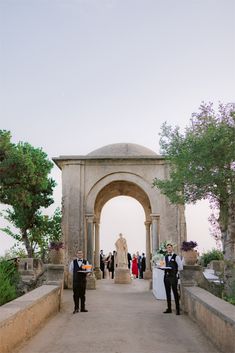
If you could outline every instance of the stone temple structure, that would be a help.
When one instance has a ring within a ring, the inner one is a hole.
[[[186,231],[184,207],[180,205],[172,205],[166,197],[157,189],[152,187],[153,179],[157,177],[163,179],[168,177],[168,167],[164,158],[148,148],[133,143],[118,143],[102,147],[86,155],[70,156],[61,156],[53,159],[62,172],[62,227],[65,244],[65,266],[69,263],[78,248],[82,249],[89,262],[93,264],[96,277],[100,277],[99,263],[100,243],[99,227],[101,211],[106,202],[117,196],[129,196],[134,198],[142,205],[145,214],[146,260],[146,267],[145,278],[151,278],[151,254],[155,252],[161,242],[167,239],[173,241],[179,248],[180,244],[186,237]],[[69,285],[68,277],[65,277],[65,285]]]

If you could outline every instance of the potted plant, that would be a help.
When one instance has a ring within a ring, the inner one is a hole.
[[[63,264],[64,262],[64,243],[61,241],[51,241],[49,245],[49,257],[50,263],[57,264]]]
[[[181,251],[182,249],[185,265],[195,265],[197,261],[197,251],[195,251],[196,246],[198,245],[197,242],[193,241],[183,241],[181,245]]]

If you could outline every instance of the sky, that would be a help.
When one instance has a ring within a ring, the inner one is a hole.
[[[47,154],[49,159],[63,155],[84,155],[105,145],[122,142],[135,143],[150,148],[159,154],[159,132],[164,121],[173,126],[178,125],[183,130],[189,123],[192,113],[197,111],[202,101],[213,101],[216,107],[219,102],[227,103],[234,102],[235,66],[235,2],[230,0],[55,0],[0,0],[0,128],[11,131],[13,142],[23,141],[42,148]],[[145,251],[143,209],[136,200],[125,197],[111,199],[103,208],[101,222],[101,246],[106,253],[112,249],[120,231],[125,235],[130,252]],[[201,252],[216,246],[210,234],[208,218],[210,211],[206,200],[186,207],[188,239],[197,241]],[[55,203],[47,212],[51,212],[61,203],[61,172],[55,165],[51,173],[57,184],[54,194]],[[12,240],[0,230],[0,255],[13,244]],[[4,226],[4,220],[0,218],[0,227]],[[126,218],[127,210],[130,217]]]

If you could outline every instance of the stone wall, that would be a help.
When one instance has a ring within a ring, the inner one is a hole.
[[[201,288],[195,286],[193,287],[183,287],[184,306],[184,310],[192,320],[196,321],[199,326],[208,337],[222,352],[233,353],[235,352],[235,310],[233,305],[217,297]]]
[[[62,286],[60,285],[44,285],[0,307],[0,353],[8,353],[33,335],[43,324],[49,317],[58,312],[60,307]]]

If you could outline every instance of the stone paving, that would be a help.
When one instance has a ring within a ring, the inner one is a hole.
[[[55,316],[49,320],[33,338],[18,349],[13,353],[114,353],[220,353],[204,335],[200,328],[185,315],[163,314],[167,303],[163,300],[156,300],[149,288],[149,281],[134,279],[131,284],[114,284],[112,280],[105,279],[97,282],[97,290],[87,290],[87,308],[89,312],[72,314],[73,309],[72,290],[64,290],[64,296],[62,310]]]

